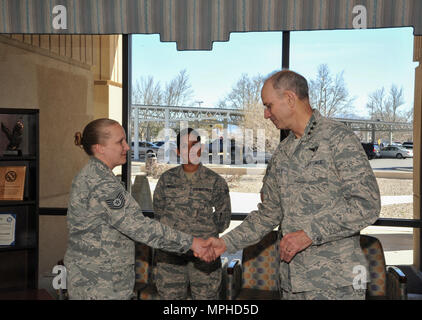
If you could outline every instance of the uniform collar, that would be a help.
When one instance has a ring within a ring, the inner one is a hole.
[[[320,122],[322,118],[321,114],[317,109],[313,109],[312,114],[305,128],[304,133],[295,149],[301,144],[306,143],[308,148],[313,149],[317,148],[318,142],[312,142],[313,134],[315,130]],[[279,145],[282,146],[284,145],[289,146],[293,143],[296,138],[295,134],[291,130],[287,138]],[[290,157],[294,152],[294,150],[290,150],[290,147],[284,147],[283,150],[286,155]]]
[[[312,136],[313,132],[317,126],[320,121],[322,117],[320,113],[317,109],[313,109],[313,112],[308,122],[306,128],[305,126],[304,134],[302,137],[303,140],[310,138]]]
[[[199,163],[199,167],[198,168],[194,173],[195,173],[192,181],[196,180],[196,178],[200,175],[203,170],[203,166],[202,163]],[[181,179],[186,179],[187,181],[187,178],[184,171],[183,166],[184,165],[180,165],[178,171],[179,176],[183,178]]]
[[[91,156],[90,159],[91,162],[98,168],[102,171],[109,173],[111,173],[114,177],[114,174],[110,168],[103,162],[99,159],[94,156]]]

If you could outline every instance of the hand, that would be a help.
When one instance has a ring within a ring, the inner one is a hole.
[[[223,239],[211,237],[205,241],[212,246],[214,252],[217,257],[224,253],[227,249],[226,245]]]
[[[312,241],[303,230],[298,231],[294,232],[284,235],[280,243],[280,249],[279,247],[280,254],[280,258],[286,262],[289,263],[297,253],[305,249],[311,245]]]
[[[205,239],[198,238],[194,238],[193,241],[191,248],[193,252],[195,257],[197,257],[206,262],[210,262],[215,260],[217,257],[214,252],[209,242],[204,240]]]

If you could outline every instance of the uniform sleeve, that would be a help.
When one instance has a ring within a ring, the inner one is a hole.
[[[265,195],[268,194],[267,186],[265,182],[266,182],[268,175],[269,172],[271,168],[272,159],[270,159],[269,164],[268,162],[267,166],[262,182],[262,186],[260,192],[261,201],[263,202],[264,200]]]
[[[164,212],[164,210],[166,206],[166,200],[164,191],[165,185],[164,178],[162,174],[160,178],[158,181],[154,191],[153,198],[154,218],[156,220],[160,221],[161,218]]]
[[[192,245],[193,237],[182,232],[177,231],[143,215],[141,209],[138,204],[130,194],[125,190],[123,186],[117,183],[103,183],[95,189],[96,199],[92,200],[97,202],[98,210],[102,210],[106,222],[119,231],[135,241],[140,242],[157,249],[161,249],[173,252],[184,253],[188,251]]]
[[[337,135],[336,142],[332,143],[332,150],[334,163],[342,186],[338,201],[345,201],[346,205],[346,212],[341,212],[341,210],[334,212],[327,212],[322,215],[315,216],[311,223],[305,226],[304,230],[313,242],[313,245],[317,245],[354,235],[366,227],[373,224],[379,216],[381,207],[379,190],[375,176],[358,139],[353,133],[345,132],[341,134]]]
[[[257,243],[267,234],[277,226],[278,226],[283,216],[283,211],[280,202],[278,186],[275,175],[276,173],[274,167],[272,167],[267,176],[265,183],[265,189],[267,192],[263,202],[258,205],[258,210],[252,211],[239,226],[221,237],[225,242],[228,253],[233,253],[243,248]]]
[[[214,217],[219,233],[221,233],[229,227],[231,219],[231,203],[228,185],[225,180],[221,177],[218,178],[213,188],[213,205],[215,208]]]

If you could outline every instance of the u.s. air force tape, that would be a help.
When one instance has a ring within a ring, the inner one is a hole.
[[[125,202],[125,199],[123,193],[120,192],[115,199],[112,199],[106,200],[106,202],[110,209],[120,209],[124,206]]]

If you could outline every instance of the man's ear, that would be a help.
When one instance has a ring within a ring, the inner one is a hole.
[[[291,107],[295,105],[296,98],[297,98],[296,94],[292,91],[291,90],[287,90],[286,89],[285,94],[287,98],[288,105],[291,106]]]

